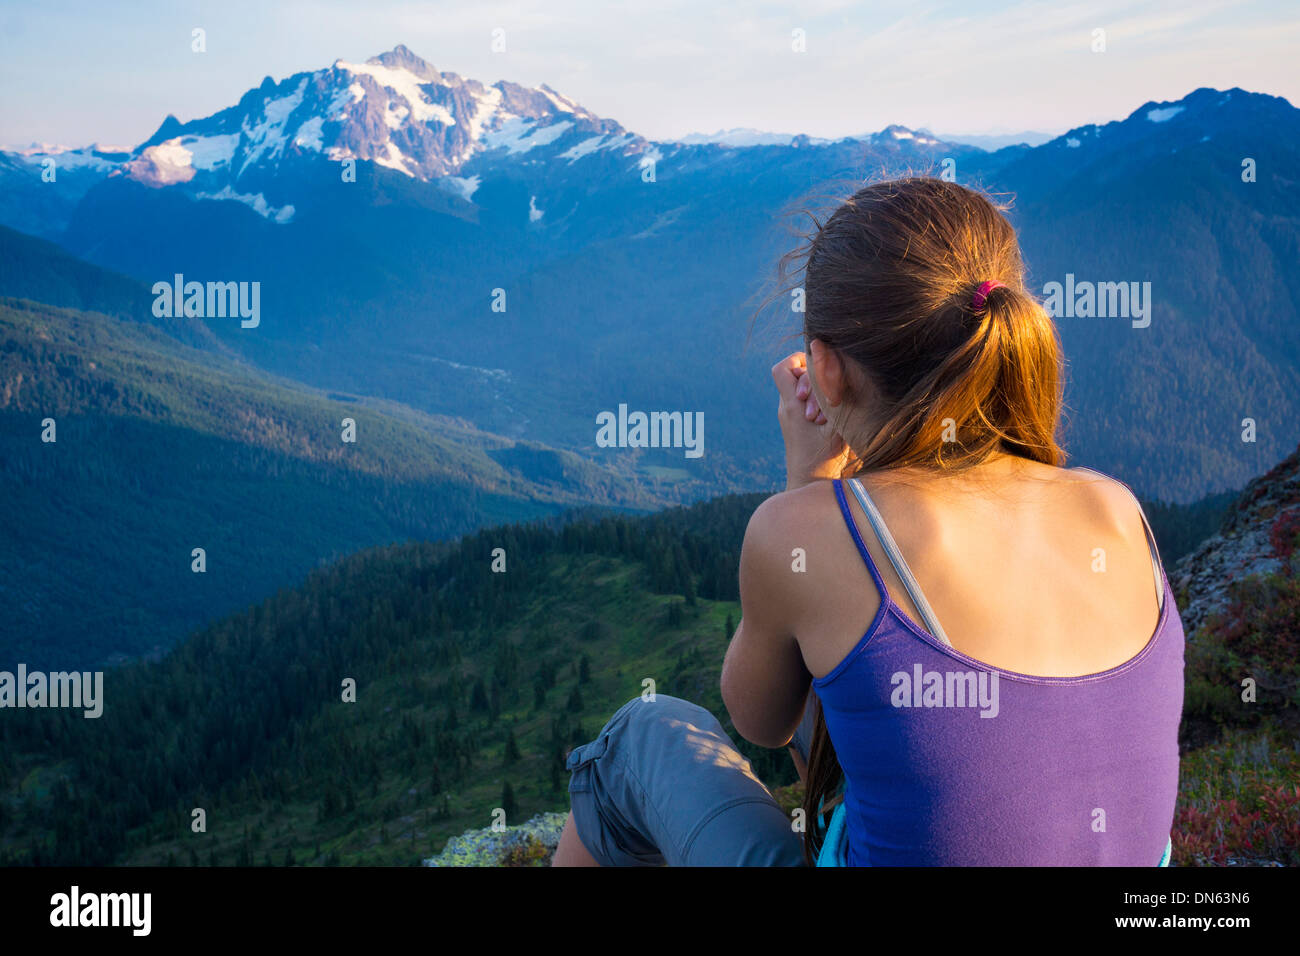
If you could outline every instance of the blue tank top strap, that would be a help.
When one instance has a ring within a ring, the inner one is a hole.
[[[833,484],[842,515],[860,554],[878,589],[882,602],[888,600],[888,593],[884,582],[860,534],[843,490],[843,483],[841,479],[833,479]]]
[[[952,646],[896,543],[882,516],[863,486],[855,477],[847,482],[857,498],[910,598],[922,618],[922,622],[934,637],[947,647]],[[844,518],[863,557],[875,580],[883,601],[889,601],[888,591],[858,531],[857,526],[842,490],[842,482],[837,478],[834,484]]]
[[[868,518],[881,544],[929,632],[948,647],[952,646],[908,565],[877,507],[859,480],[852,477],[849,484]]]

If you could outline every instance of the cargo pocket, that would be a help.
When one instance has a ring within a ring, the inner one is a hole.
[[[597,739],[576,747],[571,751],[566,759],[566,770],[572,774],[569,790],[591,790],[588,778],[590,774],[589,767],[593,761],[604,755],[608,748],[610,734],[605,730]]]

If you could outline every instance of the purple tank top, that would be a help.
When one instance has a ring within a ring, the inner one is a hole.
[[[833,485],[846,523],[880,594],[880,609],[856,647],[828,674],[812,681],[846,782],[847,861],[849,865],[909,865],[1154,866],[1160,860],[1171,830],[1178,787],[1178,731],[1182,709],[1184,633],[1167,576],[1159,567],[1165,598],[1155,634],[1136,656],[1111,670],[1079,677],[1040,677],[996,669],[959,652],[922,628],[892,600],[860,535],[839,479]]]

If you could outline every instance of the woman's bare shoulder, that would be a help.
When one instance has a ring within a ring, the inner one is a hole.
[[[795,489],[783,491],[764,500],[750,518],[744,540],[742,563],[756,569],[768,568],[784,579],[789,568],[792,551],[797,548],[809,549],[842,521],[830,480],[818,480]]]
[[[764,500],[750,517],[749,530],[765,538],[774,537],[785,537],[806,530],[810,523],[825,521],[827,515],[838,513],[838,509],[830,480],[818,480],[794,489],[779,492]]]
[[[1123,483],[1106,475],[1082,468],[1056,469],[1064,474],[1062,480],[1070,484],[1076,504],[1086,516],[1106,528],[1133,540],[1144,540],[1144,533],[1139,503],[1130,489]]]

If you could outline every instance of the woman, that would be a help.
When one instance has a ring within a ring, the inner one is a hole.
[[[841,865],[1156,865],[1166,858],[1177,788],[1184,634],[1145,516],[1125,485],[1086,469],[1066,469],[1056,438],[1061,408],[1061,354],[1052,320],[1027,291],[1015,232],[997,208],[979,193],[940,180],[916,178],[867,186],[842,205],[787,262],[804,257],[806,353],[795,353],[773,367],[787,464],[787,489],[761,504],[749,522],[740,562],[742,617],[723,664],[722,694],[736,731],[759,746],[790,747],[807,785],[802,816],[786,817],[715,720],[701,708],[674,698],[629,701],[597,738],[570,754],[572,808],[555,864],[800,865],[833,857]],[[822,854],[824,812],[838,804],[835,845]]]

